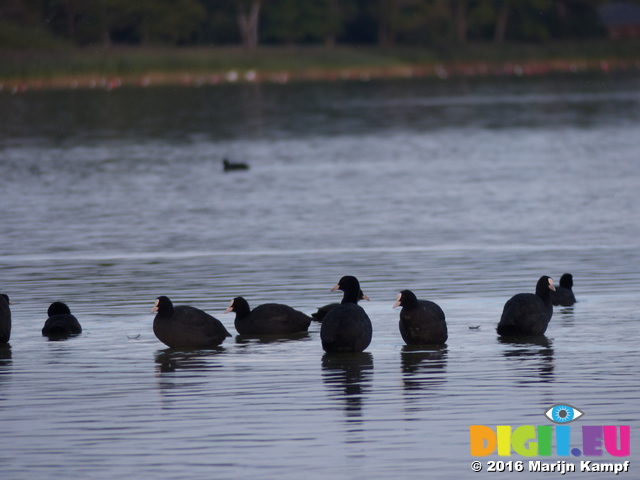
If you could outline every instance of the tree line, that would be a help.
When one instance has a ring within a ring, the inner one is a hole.
[[[21,28],[38,28],[73,45],[169,45],[184,46],[241,44],[249,49],[261,45],[348,44],[389,46],[412,45],[442,46],[469,42],[541,42],[549,40],[568,40],[604,37],[605,33],[598,16],[598,7],[610,2],[603,0],[0,0],[0,29],[8,25]]]

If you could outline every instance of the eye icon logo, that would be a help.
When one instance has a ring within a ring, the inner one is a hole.
[[[566,424],[572,422],[580,417],[585,414],[578,409],[574,407],[567,405],[562,404],[558,404],[549,408],[544,414],[548,419],[555,423],[562,424]]]

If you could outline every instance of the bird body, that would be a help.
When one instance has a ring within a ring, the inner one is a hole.
[[[553,280],[547,276],[542,276],[536,284],[536,294],[526,293],[520,293],[515,295],[506,302],[497,329],[497,333],[502,336],[537,336],[544,335],[553,313],[553,307],[550,292],[556,289],[553,284]]]
[[[48,318],[45,323],[42,330],[42,335],[49,337],[67,337],[73,335],[77,335],[82,332],[82,328],[79,322],[75,316],[71,314],[69,307],[64,302],[53,302],[48,309]]]
[[[249,165],[245,163],[239,162],[232,162],[225,158],[224,160],[223,158],[223,169],[226,173],[228,171],[241,170],[247,170],[249,169]]]
[[[10,338],[12,322],[11,321],[11,313],[10,306],[12,303],[9,298],[6,294],[0,294],[0,344],[9,342]]]
[[[573,284],[573,277],[571,273],[566,273],[561,276],[559,284],[556,288],[555,292],[551,292],[551,296],[552,302],[554,306],[571,306],[576,303],[576,299],[574,294],[572,290]]]
[[[358,280],[352,276],[344,276],[340,281],[331,291],[342,290],[344,294],[341,304],[330,310],[322,320],[321,331],[321,341],[323,349],[328,353],[363,352],[369,345],[372,338],[372,324],[364,309],[357,304],[360,288]]]
[[[268,303],[260,305],[251,310],[248,303],[244,297],[235,297],[225,312],[236,312],[236,317],[234,323],[235,327],[239,334],[244,335],[285,335],[309,331],[308,330],[311,321],[311,317],[287,305],[275,303]]]
[[[153,332],[160,341],[171,348],[211,348],[220,345],[226,338],[232,336],[219,320],[199,309],[191,306],[175,306],[167,296],[160,296],[156,301],[152,313],[157,312],[153,324]]]
[[[444,313],[440,306],[431,301],[425,300],[418,300],[414,293],[409,290],[403,290],[399,295],[393,307],[402,306],[400,314],[399,329],[402,337],[407,345],[417,345],[444,344],[448,337],[447,327]]]

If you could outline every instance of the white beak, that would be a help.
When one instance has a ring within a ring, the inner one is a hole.
[[[394,309],[399,306],[400,306],[402,298],[402,294],[400,293],[399,293],[395,302],[392,308],[394,308]]]
[[[225,311],[224,314],[225,312],[225,314],[233,311],[233,302],[234,304],[233,300],[232,300],[229,306]]]

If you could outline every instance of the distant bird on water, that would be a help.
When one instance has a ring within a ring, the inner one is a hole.
[[[547,276],[542,276],[537,283],[535,294],[529,293],[521,293],[517,294],[507,301],[503,310],[500,321],[497,327],[497,333],[502,336],[537,336],[544,335],[553,313],[553,307],[551,299],[551,292],[555,290],[553,280]]]
[[[225,338],[232,336],[219,320],[201,310],[191,306],[175,306],[167,296],[160,296],[156,300],[151,313],[157,312],[153,324],[153,332],[160,341],[171,348],[212,348],[221,344]]]
[[[344,276],[330,291],[342,290],[344,294],[341,304],[328,312],[323,319],[320,332],[322,347],[328,353],[362,352],[369,346],[372,336],[372,324],[364,309],[357,304],[360,290],[359,280],[352,276]]]
[[[399,293],[393,308],[403,306],[400,314],[399,329],[402,337],[407,345],[419,345],[444,344],[448,337],[447,327],[444,313],[440,306],[431,301],[425,300],[418,300],[415,294],[410,290],[404,290]]]
[[[556,289],[556,291],[551,293],[552,302],[554,306],[571,306],[576,303],[576,299],[572,290],[573,284],[573,277],[571,273],[566,273],[561,276],[560,280],[559,285]]]
[[[250,166],[246,163],[238,162],[232,162],[225,158],[222,162],[223,162],[223,169],[226,173],[227,171],[248,170]]]
[[[69,307],[65,303],[57,301],[51,304],[48,310],[48,318],[46,321],[42,330],[42,335],[51,338],[65,338],[73,335],[77,335],[82,332],[82,328],[79,322],[75,316],[71,314]]]
[[[10,339],[11,329],[11,313],[9,305],[13,304],[9,299],[8,295],[4,294],[0,294],[0,344],[4,343],[8,343]]]

